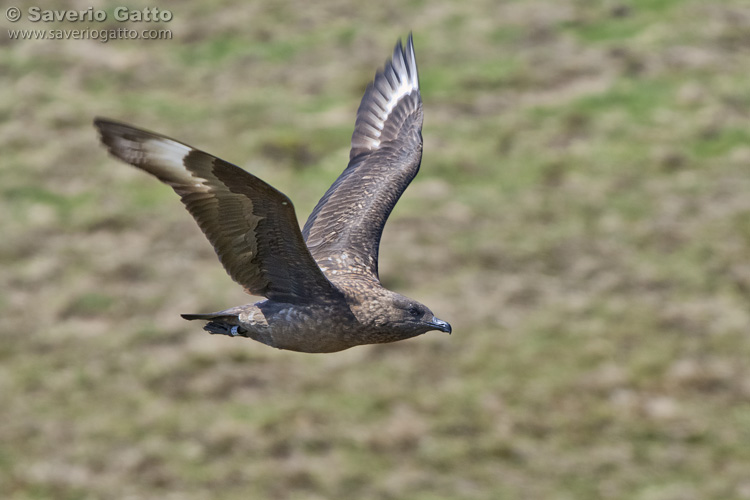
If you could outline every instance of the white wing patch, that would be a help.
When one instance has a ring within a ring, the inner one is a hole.
[[[184,160],[194,148],[170,139],[142,134],[136,134],[124,128],[120,133],[108,136],[111,142],[110,146],[115,154],[125,161],[141,168],[167,182],[195,188],[199,191],[207,192],[210,188],[205,184],[205,180],[198,177],[185,167]],[[116,123],[110,127],[120,127]]]
[[[184,159],[190,152],[192,148],[173,141],[161,139],[154,139],[146,141],[142,146],[144,153],[148,156],[150,163],[161,168],[162,172],[160,175],[171,178],[178,179],[183,184],[190,184],[196,187],[203,187],[207,190],[208,189],[199,178],[195,177],[184,165]]]
[[[391,60],[387,62],[383,70],[378,72],[372,84],[368,87],[357,115],[354,133],[352,139],[352,148],[376,149],[381,145],[380,137],[385,123],[394,109],[403,98],[414,92],[419,92],[419,80],[412,38],[410,35],[405,48],[399,43],[395,49]]]
[[[419,82],[415,56],[411,36],[408,41],[405,53],[400,51],[394,52],[392,63],[387,69],[391,70],[392,75],[396,76],[398,80],[398,85],[395,90],[386,102],[385,111],[383,118],[383,123],[388,116],[401,99],[406,96],[411,94],[412,91],[419,91]],[[408,58],[408,61],[404,58]]]

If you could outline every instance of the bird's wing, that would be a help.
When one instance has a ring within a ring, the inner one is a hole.
[[[96,119],[95,124],[100,132],[102,140],[112,155],[153,175],[174,189],[211,243],[227,273],[249,293],[284,302],[297,303],[330,297],[338,293],[313,259],[303,240],[293,206],[289,198],[263,181],[232,164],[169,138],[104,119]]]
[[[377,74],[366,90],[357,113],[348,166],[320,200],[304,226],[303,235],[314,258],[327,274],[353,274],[378,281],[378,247],[385,222],[403,192],[418,172],[422,154],[422,140],[421,131],[423,116],[416,61],[411,34],[404,48],[399,40],[394,50],[393,56]]]

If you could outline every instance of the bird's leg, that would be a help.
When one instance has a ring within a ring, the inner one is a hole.
[[[223,323],[212,321],[204,325],[204,330],[212,334],[218,334],[230,336],[230,337],[243,336],[245,332],[239,326],[235,325],[230,325]]]

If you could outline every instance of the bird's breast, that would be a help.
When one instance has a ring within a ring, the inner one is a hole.
[[[327,305],[315,304],[303,305],[283,304],[267,301],[259,304],[241,318],[243,325],[248,331],[250,337],[277,348],[305,352],[333,352],[342,350],[356,345],[357,322],[345,303]]]

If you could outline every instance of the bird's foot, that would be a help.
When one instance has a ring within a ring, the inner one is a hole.
[[[244,332],[242,330],[239,326],[222,323],[211,321],[204,326],[204,330],[209,332],[211,334],[215,334],[226,335],[231,337],[242,336]]]

